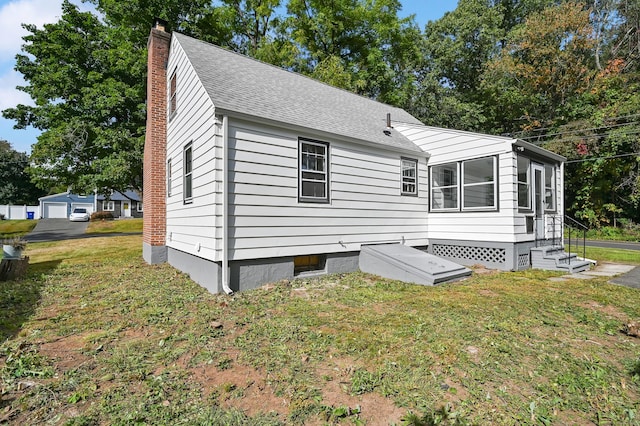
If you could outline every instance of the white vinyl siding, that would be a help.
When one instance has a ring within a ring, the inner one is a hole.
[[[221,175],[219,169],[219,161],[221,154],[221,126],[215,115],[214,105],[184,53],[176,38],[172,38],[167,70],[174,70],[179,77],[176,87],[177,107],[171,120],[167,125],[167,165],[172,165],[167,170],[167,184],[170,189],[167,193],[166,245],[171,248],[215,261],[220,261],[221,233]],[[191,202],[185,204],[185,190],[183,178],[185,173],[184,148],[190,141],[192,150],[191,185]],[[170,90],[170,81],[167,81],[167,94]]]
[[[517,217],[516,160],[512,144],[514,139],[453,130],[414,125],[396,124],[393,127],[404,135],[430,155],[428,162],[431,175],[437,166],[449,165],[446,178],[440,178],[440,189],[450,188],[446,205],[453,210],[433,210],[434,194],[430,187],[430,212],[427,216],[428,231],[427,235],[429,239],[464,241],[514,242],[532,237],[526,235],[524,217]],[[462,187],[463,183],[461,167],[463,161],[483,158],[495,158],[496,163],[495,188],[496,207],[489,209],[464,210],[462,206]],[[436,195],[440,197],[438,206],[445,207],[444,191],[436,191]],[[457,175],[457,183],[453,183],[453,174]],[[456,198],[454,187],[458,190],[457,194],[461,198]],[[522,231],[522,236],[517,235]]]
[[[362,244],[405,241],[410,246],[426,246],[426,197],[401,197],[401,163],[398,154],[330,140],[328,172],[330,176],[329,195],[330,203],[300,203],[299,198],[299,140],[319,140],[313,135],[300,135],[294,131],[231,119],[229,126],[229,148],[231,184],[229,197],[230,223],[230,255],[233,260],[357,251]],[[427,171],[424,163],[418,166],[417,184],[426,196]]]

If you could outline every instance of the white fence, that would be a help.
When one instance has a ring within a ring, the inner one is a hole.
[[[0,215],[3,215],[5,219],[38,219],[40,215],[39,212],[39,206],[30,206],[24,205],[20,206],[10,205],[0,205]]]

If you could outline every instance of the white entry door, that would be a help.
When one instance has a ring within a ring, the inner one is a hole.
[[[546,224],[544,212],[544,166],[539,164],[532,164],[533,182],[533,192],[534,198],[533,203],[535,236],[536,240],[543,240],[546,236]]]
[[[122,201],[121,206],[122,206],[121,211],[121,216],[124,217],[131,217],[131,202],[127,200],[128,201]]]

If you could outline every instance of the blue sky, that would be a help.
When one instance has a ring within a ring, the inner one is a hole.
[[[15,63],[15,55],[20,52],[21,37],[27,33],[21,28],[20,23],[34,24],[40,27],[45,23],[55,22],[59,19],[61,12],[61,0],[0,0],[0,28],[3,28],[3,37],[0,37],[0,111],[18,104],[30,104],[31,100],[26,94],[15,89],[17,85],[25,84],[20,74],[13,70]],[[455,9],[458,0],[401,0],[403,7],[401,17],[413,14],[422,29],[428,21],[438,19],[448,11]],[[14,122],[0,117],[0,140],[6,140],[10,142],[15,150],[30,153],[31,145],[35,143],[39,132],[34,129],[20,130],[13,130]],[[83,10],[87,9],[87,5],[82,5],[80,0],[72,1],[80,5]]]

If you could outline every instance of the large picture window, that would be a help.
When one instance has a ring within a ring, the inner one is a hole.
[[[462,162],[462,174],[464,178],[463,189],[463,210],[474,209],[496,209],[496,186],[495,182],[496,174],[496,157],[489,157],[479,159],[469,160]]]
[[[184,148],[183,155],[183,199],[185,203],[191,202],[193,197],[192,188],[193,153],[192,148],[192,143],[188,143]]]
[[[431,192],[430,201],[431,211],[462,211],[489,210],[497,209],[497,157],[487,157],[434,166],[430,168],[431,184]]]
[[[458,210],[459,206],[458,201],[458,163],[453,163],[431,167],[431,210]]]
[[[522,210],[531,210],[531,189],[530,160],[519,155],[517,158],[517,175],[518,197],[518,207]]]
[[[417,195],[417,160],[411,159],[402,159],[401,161],[402,177],[401,175],[402,183],[401,181],[402,186],[401,195]]]
[[[309,202],[329,202],[329,186],[328,151],[329,145],[325,143],[303,139],[299,139],[299,197],[300,201]]]

